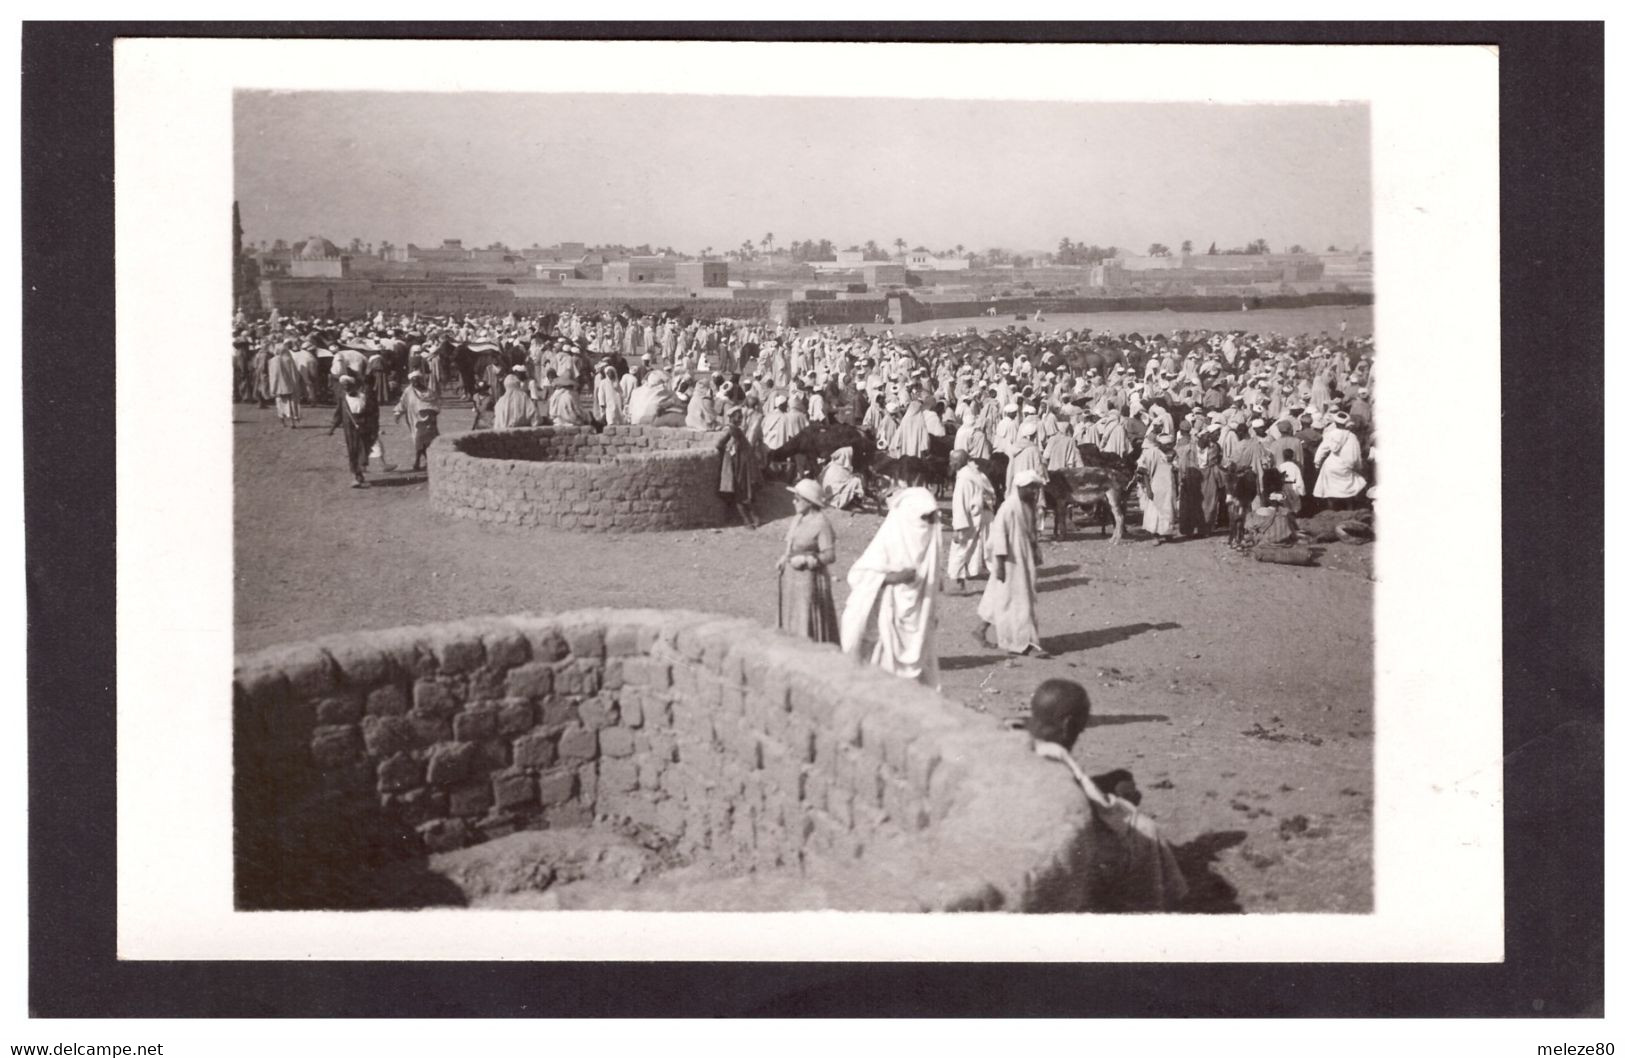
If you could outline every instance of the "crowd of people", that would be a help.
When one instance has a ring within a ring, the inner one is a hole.
[[[944,581],[960,592],[985,577],[977,640],[1010,653],[1044,654],[1034,613],[1042,526],[1065,515],[1049,489],[1054,479],[1088,466],[1120,468],[1138,498],[1142,528],[1153,544],[1227,531],[1228,544],[1274,562],[1306,559],[1295,520],[1316,509],[1365,505],[1372,495],[1374,348],[1369,338],[1178,330],[1154,335],[1015,327],[981,333],[973,326],[910,336],[852,326],[796,329],[761,321],[569,312],[547,316],[330,320],[304,318],[239,319],[233,347],[237,399],[276,407],[284,426],[298,428],[305,405],[333,401],[332,430],[343,428],[352,483],[363,487],[371,460],[385,461],[379,410],[392,403],[417,470],[451,400],[468,407],[470,430],[560,424],[596,428],[625,423],[684,427],[717,433],[718,493],[745,526],[757,527],[756,496],[775,476],[794,492],[796,511],[779,565],[781,626],[862,654],[892,671],[935,684],[932,601]],[[825,508],[850,508],[873,501],[886,519],[850,573],[846,612],[837,619],[827,577],[836,542]],[[817,465],[773,458],[805,431],[835,426],[906,468],[942,461],[942,474],[878,479],[856,464],[855,444],[835,446]],[[943,521],[951,537],[939,571],[937,543]]]
[[[1105,468],[1138,497],[1142,528],[1153,545],[1226,531],[1227,543],[1268,561],[1295,562],[1306,556],[1296,519],[1320,508],[1366,507],[1374,493],[1373,344],[1366,338],[1177,330],[1167,336],[1013,327],[981,334],[972,326],[915,336],[851,326],[796,329],[760,321],[572,312],[551,316],[332,321],[299,316],[237,321],[233,345],[234,399],[275,409],[283,427],[297,430],[311,405],[333,405],[330,433],[342,428],[352,485],[363,488],[371,462],[385,463],[380,409],[392,406],[418,470],[447,413],[466,408],[466,429],[635,424],[685,427],[717,434],[718,493],[745,526],[758,527],[757,498],[771,480],[789,491],[793,509],[778,562],[778,626],[789,634],[835,644],[862,662],[936,688],[939,596],[984,579],[973,637],[986,648],[1042,657],[1036,589],[1045,517],[1058,529],[1065,512],[1051,484],[1084,468]],[[1068,765],[1097,814],[1131,845],[1141,843],[1149,904],[1165,907],[1185,886],[1153,824],[1139,813],[1131,777],[1086,777],[1068,752],[1087,719],[1088,697],[1077,685],[1050,681],[1035,695],[1029,723],[1037,753]],[[830,511],[869,503],[885,518],[848,571],[845,603],[838,607],[832,577],[838,542]],[[824,430],[838,440],[815,461],[781,456],[803,432]],[[882,480],[859,452],[886,457],[907,471]],[[940,459],[942,474],[918,473]]]
[[[308,404],[336,402],[351,377],[356,391],[381,408],[394,402],[415,451],[450,398],[470,404],[469,428],[636,423],[728,431],[737,422],[743,481],[754,483],[770,456],[810,426],[837,422],[861,428],[881,453],[921,460],[959,450],[986,475],[991,460],[1004,471],[992,492],[1002,498],[1022,470],[1035,469],[1043,480],[1098,453],[1136,466],[1146,529],[1155,540],[1213,532],[1227,523],[1227,473],[1251,473],[1256,487],[1269,467],[1281,473],[1280,503],[1298,515],[1319,501],[1337,507],[1358,501],[1367,488],[1373,459],[1372,350],[1369,339],[1175,331],[1172,335],[960,330],[923,336],[875,335],[857,327],[798,330],[754,320],[705,320],[606,313],[547,316],[335,321],[309,318],[239,320],[233,346],[235,399],[276,407],[282,423],[296,429]],[[862,502],[867,484],[853,466],[853,452],[836,450],[821,482],[843,508]]]

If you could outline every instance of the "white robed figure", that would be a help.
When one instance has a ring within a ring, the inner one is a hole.
[[[825,491],[828,506],[838,509],[845,509],[860,500],[864,494],[862,478],[855,472],[853,465],[854,449],[848,446],[836,450],[832,455],[830,461],[823,474],[821,484]]]
[[[1358,437],[1345,427],[1350,418],[1346,412],[1338,412],[1327,428],[1315,456],[1315,462],[1319,470],[1313,493],[1317,498],[1344,499],[1356,497],[1367,486],[1367,480],[1360,471],[1362,464],[1361,447]]]
[[[1030,652],[1037,656],[1049,656],[1041,645],[1036,617],[1037,576],[1042,560],[1036,537],[1036,495],[1043,484],[1037,471],[1027,469],[1016,477],[989,529],[986,546],[987,559],[993,570],[976,613],[982,624],[977,633],[985,643],[1015,654]]]
[[[939,686],[935,634],[935,607],[939,584],[939,520],[935,497],[928,489],[915,487],[902,490],[893,498],[887,518],[847,576],[850,592],[841,619],[842,651],[903,678],[913,679],[933,689]]]
[[[962,583],[968,578],[980,577],[987,572],[984,554],[988,531],[994,516],[994,489],[986,474],[960,449],[950,455],[950,464],[957,464],[952,503],[952,527],[954,534],[949,551],[947,577]]]
[[[1144,446],[1136,468],[1141,472],[1143,483],[1140,487],[1140,501],[1143,513],[1143,529],[1159,538],[1171,536],[1175,527],[1174,504],[1175,495],[1173,469],[1165,449],[1172,444],[1172,436],[1164,434]]]

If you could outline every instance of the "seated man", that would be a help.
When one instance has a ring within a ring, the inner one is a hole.
[[[1118,839],[1121,855],[1120,866],[1113,867],[1093,902],[1097,910],[1146,911],[1169,910],[1188,894],[1188,886],[1168,842],[1162,838],[1154,821],[1139,811],[1139,795],[1130,773],[1119,769],[1099,777],[1112,788],[1107,790],[1084,773],[1070,752],[1088,723],[1091,706],[1086,690],[1074,681],[1050,678],[1035,688],[1026,725],[1037,755],[1065,765],[1085,795],[1095,819]]]
[[[1246,517],[1246,536],[1256,560],[1267,562],[1308,566],[1312,560],[1311,552],[1300,540],[1296,520],[1283,501],[1284,478],[1279,469],[1269,468],[1264,471],[1261,491],[1265,497],[1261,506]]]
[[[851,509],[860,505],[864,495],[863,479],[853,469],[854,450],[850,445],[834,450],[822,476],[821,483],[825,491],[828,506],[838,509]]]

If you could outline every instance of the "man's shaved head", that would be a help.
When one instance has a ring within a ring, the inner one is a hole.
[[[1051,679],[1043,682],[1035,689],[1030,706],[1030,715],[1027,727],[1029,734],[1036,740],[1056,743],[1069,750],[1088,723],[1091,707],[1089,696],[1081,685],[1073,681],[1061,679]]]

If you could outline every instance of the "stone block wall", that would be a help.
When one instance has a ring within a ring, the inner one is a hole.
[[[634,532],[724,525],[728,512],[717,494],[721,460],[715,450],[718,433],[671,427],[622,425],[595,432],[589,427],[557,426],[440,435],[430,447],[428,457],[431,506],[447,514],[478,521],[582,531]]]
[[[830,646],[787,637],[747,621],[686,612],[604,610],[494,618],[338,636],[238,657],[234,685],[236,893],[243,909],[311,906],[331,876],[527,829],[582,826],[598,821],[633,827],[718,875],[819,872],[847,908],[1077,910],[1088,906],[1090,869],[1101,839],[1065,769],[1034,757],[1024,737],[916,684],[855,663]]]

